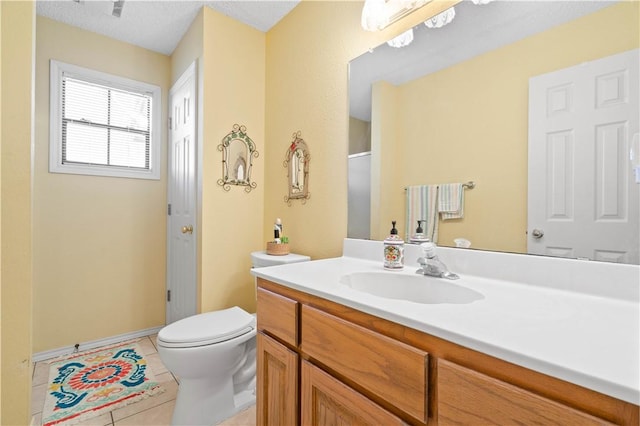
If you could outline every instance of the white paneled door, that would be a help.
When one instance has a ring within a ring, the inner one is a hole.
[[[529,84],[529,160],[528,193],[528,253],[623,263],[640,264],[639,246],[640,242],[640,185],[634,182],[629,155],[631,141],[639,131],[639,50],[633,50],[531,78]]]
[[[196,313],[196,158],[196,68],[194,62],[169,91],[169,124],[170,128],[169,137],[168,162],[169,166],[168,177],[168,203],[167,268],[166,323],[168,324]]]

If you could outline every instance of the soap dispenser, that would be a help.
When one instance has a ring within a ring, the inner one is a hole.
[[[388,237],[384,241],[384,268],[394,270],[402,269],[404,265],[404,241],[398,236],[398,232],[395,226],[397,221],[392,221],[392,228]]]
[[[424,220],[419,220],[417,221],[418,225],[415,233],[410,239],[409,243],[419,244],[427,242],[430,242],[430,239],[425,235],[424,230],[422,226],[424,225],[421,225],[427,221]]]

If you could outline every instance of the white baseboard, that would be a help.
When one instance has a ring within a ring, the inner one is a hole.
[[[120,342],[128,340],[152,335],[157,333],[165,326],[159,326],[133,332],[87,342],[81,343],[78,349],[79,351],[83,351]],[[38,362],[56,357],[73,353],[76,347],[72,345],[73,346],[64,347],[47,351],[32,354],[32,362]]]

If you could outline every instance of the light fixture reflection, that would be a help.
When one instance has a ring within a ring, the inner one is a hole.
[[[412,42],[414,38],[413,29],[410,29],[387,42],[388,45],[395,48],[400,48],[404,47],[408,45]]]
[[[425,21],[424,24],[429,28],[435,29],[436,28],[440,28],[450,23],[454,19],[455,15],[455,9],[456,8],[452,7]]]
[[[361,24],[363,28],[368,31],[378,31],[386,27],[389,23],[389,19],[385,12],[385,0],[366,0],[363,9],[361,17]]]

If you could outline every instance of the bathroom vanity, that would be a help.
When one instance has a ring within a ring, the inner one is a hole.
[[[585,282],[580,292],[570,288],[581,275],[571,271],[576,265],[554,264],[558,259],[523,258],[527,256],[495,254],[506,267],[487,278],[480,264],[488,268],[486,253],[448,249],[440,254],[451,270],[462,275],[457,285],[466,291],[442,291],[445,300],[423,298],[423,293],[412,285],[439,279],[414,275],[415,266],[408,264],[403,272],[382,271],[382,261],[373,260],[382,250],[381,242],[345,242],[344,257],[286,266],[259,269],[252,273],[258,277],[258,363],[257,424],[271,425],[350,424],[418,425],[479,424],[614,424],[637,425],[639,421],[638,392],[638,325],[637,266],[611,272],[611,265],[599,265],[612,280],[620,282],[610,294],[597,294],[600,289]],[[547,276],[546,285],[504,279],[521,267],[518,262],[551,261],[550,272],[563,278],[564,289]],[[366,282],[374,282],[378,274],[383,274],[390,287],[401,288],[384,293],[375,284],[355,286],[347,277],[365,273]],[[408,246],[407,260],[419,253]],[[437,285],[429,291],[440,293]],[[598,273],[585,271],[597,279]]]

